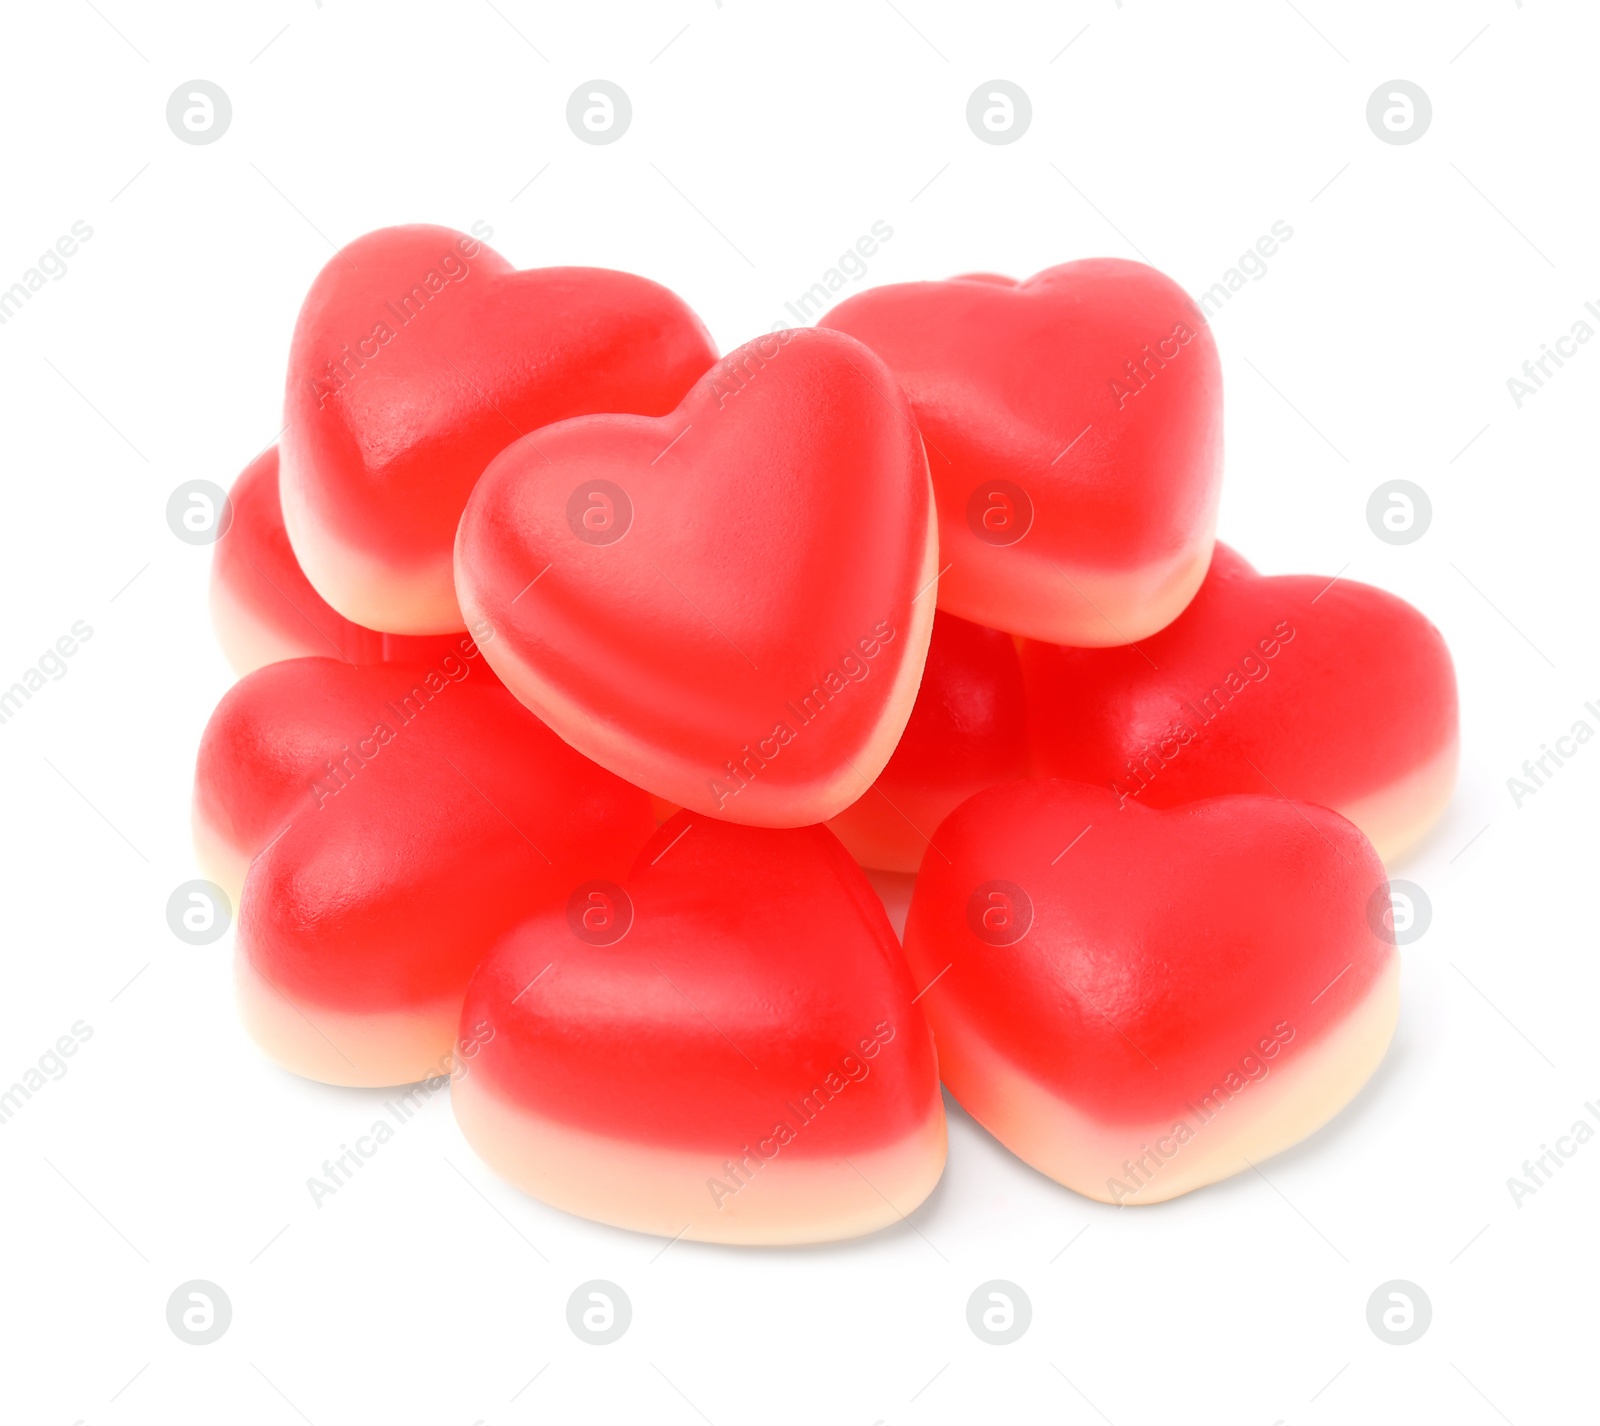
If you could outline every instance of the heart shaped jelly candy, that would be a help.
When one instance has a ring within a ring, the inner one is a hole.
[[[1012,1151],[1052,1178],[1090,1197],[1117,1204],[1159,1202],[1235,1173],[1305,1138],[1347,1103],[1380,1063],[1398,1016],[1399,963],[1376,907],[1388,905],[1388,887],[1377,855],[1352,823],[1323,808],[1270,797],[1231,796],[1155,812],[1087,784],[1041,780],[996,786],[963,804],[935,834],[945,857],[925,857],[912,900],[904,941],[938,1043],[942,1078],[964,1107]]]
[[[1150,807],[1165,807],[1231,792],[1276,794],[1335,808],[1360,827],[1388,862],[1413,846],[1443,812],[1453,790],[1458,752],[1457,692],[1452,660],[1439,632],[1420,612],[1395,596],[1355,581],[1314,576],[1261,577],[1235,552],[1220,543],[1202,590],[1179,619],[1135,648],[1082,651],[1028,642],[1023,649],[1035,766],[1039,773],[1097,783]]]
[[[209,606],[220,645],[236,671],[243,675],[274,661],[299,657],[332,656],[354,663],[407,660],[431,663],[461,649],[466,640],[463,634],[420,636],[386,634],[354,623],[337,613],[311,586],[295,557],[283,521],[279,496],[279,459],[276,445],[263,452],[239,475],[228,493],[232,521],[213,549]]]
[[[461,1039],[475,1048],[451,1094],[457,1117],[473,1148],[504,1177],[544,1201],[588,1218],[665,1236],[734,1243],[800,1243],[854,1236],[898,1221],[924,1199],[941,1175],[947,1141],[933,1042],[894,933],[863,875],[836,839],[822,828],[746,829],[683,811],[663,825],[640,853],[625,882],[576,885],[566,905],[536,914],[498,945],[474,974],[461,1014]]]
[[[318,275],[302,307],[291,346],[285,401],[281,480],[284,517],[297,557],[312,585],[342,615],[368,627],[409,634],[443,634],[463,627],[452,586],[452,545],[466,498],[486,465],[504,447],[542,424],[602,410],[667,413],[716,358],[708,335],[690,309],[665,287],[628,273],[588,268],[516,269],[477,239],[437,226],[413,225],[377,230],[342,248]]]
[[[1154,268],[1118,259],[1092,259],[1055,266],[1021,283],[989,274],[879,287],[851,297],[823,317],[822,324],[855,335],[881,356],[905,389],[925,437],[939,508],[942,575],[938,603],[960,617],[1033,638],[1081,646],[1117,645],[1146,637],[1178,616],[1198,588],[1207,567],[1222,476],[1221,368],[1207,321],[1183,291]]]
[[[1025,698],[1016,644],[1011,635],[969,623],[941,610],[936,615],[921,686],[906,730],[886,767],[866,793],[827,824],[864,866],[892,872],[915,873],[938,825],[967,797],[995,783],[1023,776],[1028,768]]]
[[[622,777],[680,806],[746,825],[795,826],[824,821],[863,794],[890,757],[910,715],[925,657],[936,596],[936,528],[923,447],[903,397],[878,358],[848,336],[809,329],[775,334],[739,349],[714,367],[669,417],[593,416],[549,427],[508,448],[484,473],[463,515],[457,546],[457,589],[479,646],[509,689],[573,746]]]
[[[448,1072],[464,988],[475,965],[498,937],[538,906],[564,898],[574,881],[619,872],[654,825],[646,795],[582,758],[466,659],[450,656],[434,667],[395,663],[354,666],[323,658],[274,663],[242,679],[223,700],[206,728],[196,766],[195,823],[203,861],[246,871],[239,906],[235,964],[241,1012],[254,1038],[282,1065],[314,1079],[345,1085],[388,1085]]]

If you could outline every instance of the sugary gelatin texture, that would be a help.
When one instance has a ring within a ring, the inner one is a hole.
[[[294,555],[283,520],[279,496],[279,454],[274,445],[257,457],[238,477],[229,491],[232,521],[213,549],[209,597],[213,624],[223,651],[241,676],[274,661],[301,657],[332,656],[353,663],[411,660],[431,663],[460,648],[464,635],[410,636],[384,633],[354,623],[337,613],[311,586]]]
[[[1039,773],[1097,783],[1144,805],[1158,808],[1239,791],[1284,796],[1335,808],[1360,826],[1387,862],[1413,846],[1443,812],[1453,790],[1458,750],[1457,690],[1452,661],[1440,632],[1416,609],[1391,594],[1351,580],[1311,576],[1260,577],[1239,554],[1219,543],[1204,585],[1182,617],[1135,648],[1085,650],[1026,643],[1023,650],[1035,768]]]
[[[668,413],[717,357],[708,334],[690,309],[668,289],[630,273],[574,267],[519,271],[476,238],[436,226],[412,225],[377,230],[344,247],[321,271],[302,305],[290,352],[282,445],[282,503],[290,540],[310,582],[340,614],[367,627],[408,634],[437,634],[463,628],[452,585],[452,545],[466,497],[489,461],[510,442],[550,422],[594,412]]]
[[[272,664],[241,680],[219,705],[203,736],[196,773],[195,829],[202,860],[224,884],[241,879],[235,965],[241,1012],[253,1036],[278,1063],[310,1078],[346,1085],[391,1085],[449,1072],[462,995],[473,968],[500,935],[542,904],[557,904],[586,877],[618,875],[655,824],[647,797],[571,750],[483,672],[476,658],[448,656],[434,666],[392,663],[354,666],[325,658]]]
[[[861,339],[884,359],[907,392],[926,440],[939,511],[942,566],[938,604],[963,618],[1032,638],[1095,648],[1144,639],[1178,615],[1198,588],[1210,553],[1222,474],[1222,395],[1220,365],[1208,323],[1183,290],[1153,268],[1120,259],[1092,259],[1055,266],[1021,283],[991,274],[879,287],[848,298],[820,321]]]
[[[567,905],[535,914],[500,943],[475,972],[462,1009],[460,1041],[471,1048],[451,1098],[467,1140],[497,1172],[532,1195],[575,1214],[641,1231],[713,1242],[783,1244],[846,1238],[897,1222],[926,1198],[942,1172],[947,1139],[933,1041],[893,931],[863,873],[824,828],[752,830],[682,811],[664,824],[641,850],[625,883],[575,887]]]
[[[1309,1135],[1349,1101],[1382,1060],[1398,1012],[1398,956],[1375,906],[1389,895],[1382,863],[1355,826],[1327,809],[1273,797],[1232,796],[1156,812],[1086,784],[1037,779],[990,789],[965,803],[936,833],[947,858],[927,857],[918,878],[905,931],[905,948],[937,1039],[943,1081],[966,1109],[1016,1154],[1054,1179],[1092,1198],[1123,1205],[1159,1202],[1238,1172]]]
[[[936,615],[921,685],[907,727],[893,755],[869,791],[827,824],[862,865],[886,871],[915,873],[937,827],[956,806],[979,790],[1026,774],[1028,758],[1024,688],[1016,643],[1011,635],[976,625],[941,610]]]
[[[825,821],[862,795],[887,763],[912,711],[936,604],[937,534],[926,460],[910,410],[883,363],[851,337],[807,328],[779,333],[744,346],[719,362],[669,417],[592,416],[537,431],[495,458],[472,494],[461,523],[456,558],[458,594],[478,643],[506,685],[567,741],[605,767],[677,805],[745,825],[796,826]]]

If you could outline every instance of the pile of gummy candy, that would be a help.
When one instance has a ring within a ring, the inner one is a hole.
[[[1399,960],[1385,865],[1419,841],[1450,800],[1458,745],[1454,667],[1439,632],[1409,604],[1351,579],[1264,575],[1213,537],[1222,479],[1221,363],[1206,317],[1172,281],[1141,263],[1072,261],[1020,282],[989,274],[878,287],[847,298],[808,329],[775,330],[721,357],[686,303],[649,279],[597,268],[516,269],[477,239],[434,226],[369,233],[329,261],[304,300],[289,353],[283,435],[234,482],[212,560],[212,619],[239,678],[209,720],[198,755],[193,817],[200,862],[238,906],[235,963],[240,1014],[263,1051],[300,1076],[351,1087],[446,1081],[462,1133],[492,1169],[540,1200],[588,1218],[672,1237],[770,1245],[847,1238],[900,1220],[930,1194],[947,1159],[943,1087],[1007,1149],[1069,1189],[1112,1204],[1152,1204],[1216,1181],[1302,1139],[1347,1104],[1382,1060],[1398,1017]]]

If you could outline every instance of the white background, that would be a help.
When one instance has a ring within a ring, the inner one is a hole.
[[[0,288],[81,218],[95,236],[0,332],[2,685],[82,618],[94,637],[0,732],[5,880],[0,1085],[20,1074],[78,1019],[94,1030],[69,1067],[1,1128],[0,1417],[32,1423],[780,1423],[1569,1421],[1592,1414],[1598,1141],[1517,1208],[1505,1181],[1598,1100],[1593,813],[1600,747],[1592,743],[1518,809],[1505,780],[1600,698],[1595,644],[1595,345],[1517,409],[1505,381],[1600,299],[1593,86],[1600,16],[1575,3],[1075,0],[1052,6],[662,0],[659,4],[174,4],[65,0],[6,8],[0,119],[7,134]],[[314,1207],[305,1180],[376,1117],[382,1095],[301,1083],[263,1060],[233,1019],[226,943],[193,949],[167,930],[166,897],[195,874],[187,834],[192,758],[207,715],[230,681],[204,609],[209,552],[173,538],[163,509],[179,481],[231,477],[278,432],[284,355],[300,297],[335,245],[386,223],[487,224],[514,263],[616,265],[668,283],[701,313],[724,349],[762,331],[878,218],[895,229],[860,286],[986,269],[1021,275],[1082,255],[1144,256],[1198,294],[1280,218],[1295,235],[1216,319],[1229,403],[1222,534],[1267,572],[1344,572],[1409,597],[1445,630],[1461,675],[1465,762],[1457,798],[1435,835],[1397,870],[1432,899],[1432,927],[1406,951],[1399,1037],[1373,1083],[1332,1127],[1253,1173],[1157,1208],[1118,1211],[1080,1199],[1012,1159],[953,1106],[948,1172],[909,1226],[827,1250],[757,1251],[674,1244],[573,1220],[503,1187],[472,1157],[441,1094],[343,1190]],[[612,147],[584,146],[565,126],[567,95],[599,76],[632,96],[633,127]],[[1400,476],[1430,492],[1434,525],[1415,545],[1385,546],[1364,522],[1372,488]],[[184,146],[164,123],[168,94],[199,76],[232,96],[233,127],[211,147]],[[579,1343],[563,1315],[572,1287],[598,1277],[626,1288],[635,1320],[615,1346]],[[967,1295],[991,1277],[1026,1288],[1034,1324],[1015,1346],[986,1346],[965,1325]],[[1035,118],[1019,143],[987,147],[965,125],[968,94],[998,76],[1030,93]],[[234,1303],[229,1333],[201,1349],[168,1331],[165,1301],[188,1278],[220,1282]],[[1381,144],[1364,121],[1369,93],[1400,76],[1432,96],[1432,128],[1413,146]],[[1414,1346],[1380,1343],[1364,1318],[1372,1289],[1396,1277],[1424,1287],[1435,1317]]]

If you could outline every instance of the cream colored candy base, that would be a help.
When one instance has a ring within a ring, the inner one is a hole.
[[[432,560],[402,567],[375,559],[367,549],[344,542],[302,507],[294,482],[280,478],[280,499],[291,546],[307,578],[325,601],[347,619],[370,629],[400,634],[425,635],[453,633],[466,629],[454,592],[453,552],[447,548]]]
[[[239,906],[242,889],[251,858],[247,857],[215,830],[196,807],[192,813],[192,835],[196,861],[203,875],[226,891],[236,915]]]
[[[1382,789],[1336,810],[1362,830],[1387,866],[1395,862],[1421,840],[1443,813],[1452,796],[1456,780],[1459,751],[1459,742],[1455,741],[1411,773]]]
[[[948,576],[942,606],[957,616],[1042,642],[1087,648],[1119,646],[1142,640],[1166,627],[1188,607],[1209,570],[1214,544],[1213,527],[1208,527],[1188,549],[1169,559],[1135,569],[1113,571],[1070,566],[1058,561],[1004,558],[1009,551],[982,549],[965,570],[958,568]],[[1026,542],[1012,548],[1025,551]]]
[[[941,1101],[920,1130],[896,1144],[837,1159],[805,1158],[781,1148],[765,1162],[751,1153],[748,1168],[731,1172],[727,1161],[745,1153],[747,1145],[730,1143],[724,1156],[621,1141],[549,1120],[510,1103],[470,1071],[452,1086],[452,1101],[461,1130],[478,1155],[503,1178],[545,1203],[591,1220],[667,1237],[733,1244],[791,1245],[854,1238],[900,1221],[925,1199],[940,1178],[946,1155],[946,1125]]]
[[[235,955],[236,996],[241,1017],[252,1038],[276,1063],[302,1076],[325,1083],[353,1087],[381,1087],[411,1083],[450,1072],[461,1007],[461,996],[401,1011],[353,1013],[295,1000],[260,976],[241,948]]]
[[[1231,1176],[1292,1146],[1318,1129],[1350,1101],[1382,1061],[1398,1018],[1400,958],[1394,957],[1359,1005],[1315,1044],[1281,1049],[1271,1061],[1257,1057],[1267,1073],[1208,1103],[1176,1106],[1172,1117],[1140,1125],[1112,1125],[1098,1121],[1039,1084],[990,1045],[939,1016],[936,1026],[943,1077],[963,1106],[1016,1155],[1050,1177],[1084,1195],[1107,1203],[1144,1205],[1160,1202]],[[1253,1046],[1242,1044],[1230,1063],[1219,1065],[1219,1082]]]
[[[309,621],[304,622],[305,640],[294,641],[263,620],[220,580],[212,578],[209,592],[209,605],[213,627],[222,651],[237,674],[242,677],[273,662],[311,655],[343,657],[341,651],[323,637]]]

